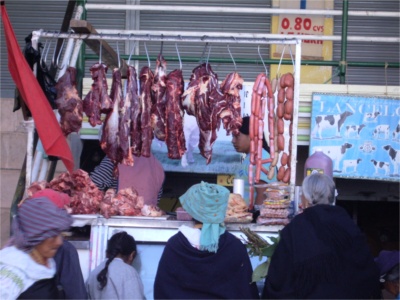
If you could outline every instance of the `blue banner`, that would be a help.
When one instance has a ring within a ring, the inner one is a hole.
[[[310,139],[310,156],[318,147],[333,160],[334,177],[394,181],[399,181],[400,153],[400,103],[398,98],[372,97],[344,94],[333,94],[313,93],[312,102],[311,130]]]

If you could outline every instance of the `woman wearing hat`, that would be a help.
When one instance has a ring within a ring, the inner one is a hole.
[[[68,230],[72,222],[72,218],[65,210],[58,207],[47,197],[34,197],[23,202],[18,211],[18,215],[14,218],[12,226],[13,230],[13,235],[10,240],[7,247],[0,251],[0,299],[58,299],[63,296],[58,289],[55,275],[56,271],[56,267],[53,258],[63,241],[61,232]]]
[[[180,197],[180,201],[183,207],[193,218],[202,223],[202,230],[182,225],[178,232],[168,240],[159,263],[154,285],[154,299],[259,299],[256,283],[251,283],[252,273],[252,266],[246,248],[241,241],[230,233],[226,231],[224,221],[230,190],[218,185],[202,182],[191,187],[185,194]]]
[[[250,152],[250,137],[249,130],[250,116],[245,116],[247,117],[243,117],[243,121],[242,125],[239,130],[239,134],[233,135],[232,139],[232,143],[236,151],[245,155],[245,157],[242,163],[241,167],[235,175],[235,179],[236,178],[244,179],[245,186],[244,187],[244,193],[243,197],[245,201],[249,204],[249,192],[250,188],[249,183],[249,178]],[[256,208],[263,203],[264,197],[263,193],[265,190],[265,188],[259,188],[255,187],[255,199],[254,203]],[[268,159],[270,156],[270,149],[267,143],[263,133],[263,146],[262,155],[263,159]],[[276,181],[276,175],[270,181],[264,172],[260,172],[260,180],[259,184]]]

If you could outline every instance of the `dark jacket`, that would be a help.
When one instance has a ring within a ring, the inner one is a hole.
[[[226,232],[220,236],[218,252],[216,253],[205,251],[201,251],[193,247],[182,233],[178,232],[177,234],[170,238],[166,245],[159,264],[154,285],[154,299],[259,299],[258,291],[255,283],[251,284],[252,268],[246,248],[241,241],[230,233]]]
[[[306,209],[302,214],[295,217],[281,232],[281,238],[272,257],[263,292],[262,298],[269,299],[283,298],[288,299],[304,299],[308,298],[319,299],[368,299],[380,297],[379,284],[379,274],[363,234],[343,208],[329,205],[317,205]]]

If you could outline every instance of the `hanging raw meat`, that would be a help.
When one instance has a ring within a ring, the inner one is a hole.
[[[150,157],[152,138],[153,140],[153,131],[151,125],[151,108],[154,102],[153,97],[153,93],[151,88],[154,80],[154,74],[148,66],[142,68],[140,75],[140,97],[141,117],[140,115],[141,128],[142,142],[141,155],[146,157]]]
[[[165,127],[166,123],[165,108],[166,110],[166,93],[167,69],[167,64],[165,60],[160,53],[156,62],[156,67],[153,84],[152,85],[152,90],[154,94],[155,103],[152,107],[151,112],[151,125],[153,129],[154,135],[158,140],[164,141],[165,139],[166,131]]]
[[[95,63],[90,69],[93,82],[91,89],[84,99],[83,102],[83,110],[89,119],[89,123],[93,126],[100,125],[102,124],[101,117],[101,113],[109,113],[112,109],[112,101],[108,94],[108,86],[106,77],[107,67],[105,64],[99,63]]]
[[[128,71],[128,81],[127,86],[126,97],[129,97],[131,100],[131,130],[130,134],[131,144],[131,153],[135,156],[140,156],[141,154],[142,145],[141,122],[141,109],[140,98],[138,92],[137,79],[137,75],[136,71],[133,67],[129,66]]]
[[[166,114],[166,143],[168,151],[168,157],[172,159],[180,159],[186,150],[186,145],[183,128],[183,120],[184,112],[183,108],[181,104],[181,95],[183,94],[184,84],[182,70],[177,69],[168,74],[167,82],[166,103],[165,116]]]
[[[129,140],[131,132],[132,124],[132,106],[133,98],[137,96],[136,70],[133,66],[129,66],[127,72],[128,77],[127,82],[127,88],[124,100],[120,102],[119,123],[119,131],[118,133],[121,153],[123,158],[122,162],[123,164],[133,166],[134,161],[133,160],[132,151]]]
[[[219,118],[222,119],[223,126],[226,131],[228,136],[231,132],[235,135],[237,135],[242,124],[241,112],[240,97],[240,91],[243,87],[243,79],[236,71],[227,75],[226,79],[222,82],[220,87],[222,92],[226,97],[226,101],[222,107],[221,105],[222,110],[218,114]]]
[[[60,124],[63,134],[66,136],[72,132],[79,132],[82,125],[82,118],[83,114],[82,107],[82,101],[78,94],[76,87],[76,69],[72,67],[68,67],[65,72],[63,76],[59,79],[56,85],[57,93],[57,99],[55,100],[60,116]]]
[[[115,165],[114,174],[117,175],[118,169],[117,167],[118,163],[122,162],[122,153],[120,149],[120,145],[118,133],[119,133],[119,107],[120,107],[123,95],[122,94],[122,88],[121,73],[119,69],[115,68],[113,71],[113,75],[111,91],[110,97],[113,102],[113,109],[107,114],[104,122],[103,127],[102,135],[100,145],[102,149],[114,164]]]

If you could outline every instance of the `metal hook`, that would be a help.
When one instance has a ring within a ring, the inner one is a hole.
[[[260,51],[260,45],[258,45],[258,53],[260,58],[265,70],[265,74],[267,75],[268,73],[267,69],[261,54]]]
[[[60,67],[59,62],[61,56],[65,41],[65,39],[64,39],[61,46],[59,53],[56,60],[56,68],[61,69],[65,68],[64,67],[64,65],[61,65]]]
[[[100,41],[99,57],[99,64],[101,64],[102,56],[102,33],[100,33],[100,38],[99,43]]]
[[[48,44],[49,40],[50,39],[46,39],[45,43],[43,47],[42,54],[40,58],[40,62],[41,66],[43,64],[43,60],[44,54],[47,49],[46,48]]]
[[[120,58],[119,45],[119,41],[117,41],[117,52],[118,66],[119,70],[120,68]]]
[[[209,64],[209,58],[211,49],[211,45],[209,45],[209,47],[206,63],[206,71],[209,72],[208,68]]]
[[[202,63],[203,61],[204,56],[207,48],[209,44],[210,43],[206,42],[205,46],[201,55],[200,60],[199,62]],[[204,36],[200,39],[202,40],[207,36]]]
[[[163,49],[163,45],[164,43],[163,38],[163,34],[161,34],[161,42],[160,55],[162,55]]]
[[[290,54],[292,62],[293,68],[293,73],[295,70],[295,63],[293,57],[292,50],[291,49],[291,45],[289,45]]]
[[[148,61],[148,65],[149,69],[151,65],[150,62],[150,58],[148,52],[146,43],[144,41],[144,46]]]
[[[278,76],[279,74],[279,72],[281,65],[282,60],[284,56],[286,45],[284,45],[282,52],[282,53],[279,63],[277,71]]]
[[[47,59],[47,58],[49,51],[51,47],[52,41],[52,37],[49,42],[48,47],[46,51],[46,53],[44,58],[44,62],[46,65]]]
[[[237,69],[235,61],[229,47],[229,43],[227,46],[227,48],[233,62],[235,70],[236,72]]]
[[[133,41],[132,49],[129,56],[128,61],[128,66],[130,63],[131,57],[134,51],[135,47],[135,41]]]
[[[180,65],[180,70],[182,70],[182,64],[179,52],[178,47],[176,42],[175,45],[178,57]]]

